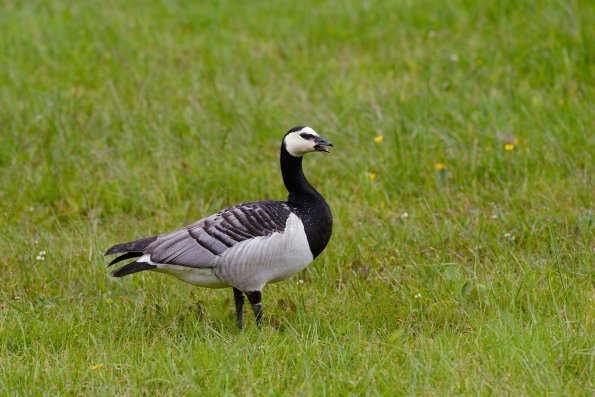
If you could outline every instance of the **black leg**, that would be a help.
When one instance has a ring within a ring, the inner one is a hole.
[[[255,316],[257,325],[260,325],[262,320],[262,305],[261,301],[262,297],[262,292],[260,291],[251,291],[246,293],[248,299],[252,306],[253,311]]]
[[[241,329],[243,328],[243,306],[245,299],[243,292],[233,287],[235,305],[236,311],[236,317],[238,328]]]

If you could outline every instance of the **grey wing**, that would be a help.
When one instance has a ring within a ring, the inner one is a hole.
[[[239,242],[261,236],[267,236],[277,232],[283,233],[290,211],[286,203],[278,201],[259,201],[241,204],[228,208],[188,226],[167,234],[161,235],[144,250],[142,254],[149,254],[152,262],[201,268],[212,267],[216,257],[222,254]]]

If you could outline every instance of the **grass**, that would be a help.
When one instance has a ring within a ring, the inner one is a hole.
[[[318,2],[280,3],[228,1],[195,4],[189,1],[7,1],[0,4],[0,275],[0,392],[4,395],[533,395],[594,395],[594,381],[594,213],[594,4],[588,1],[486,1]],[[310,125],[336,144],[332,155],[311,155],[305,161],[306,174],[328,200],[335,217],[334,235],[326,251],[303,274],[264,289],[265,326],[258,330],[251,321],[242,333],[235,328],[231,290],[197,289],[166,276],[147,272],[122,279],[111,279],[102,252],[114,243],[170,230],[242,201],[286,197],[278,167],[278,146],[284,131],[297,124]]]

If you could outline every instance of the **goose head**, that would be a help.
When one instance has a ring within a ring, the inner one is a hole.
[[[323,152],[330,153],[329,147],[334,146],[331,142],[319,136],[317,132],[310,127],[304,126],[297,126],[288,131],[283,140],[283,144],[288,153],[292,156],[297,157],[301,157],[305,154],[311,152]]]

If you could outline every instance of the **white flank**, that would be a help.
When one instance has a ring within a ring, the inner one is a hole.
[[[149,253],[136,260],[139,262],[145,262],[156,266],[156,268],[151,270],[172,275],[185,282],[194,285],[211,288],[219,288],[228,287],[228,285],[222,282],[213,272],[214,269],[210,268],[199,268],[169,264],[162,264],[151,261]]]
[[[313,259],[302,222],[293,212],[288,216],[284,233],[274,233],[269,236],[258,237],[241,242],[228,249],[216,259],[216,268],[215,272],[221,280],[243,291],[250,291],[261,290],[266,283],[280,281],[289,277],[304,269]]]

